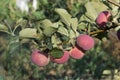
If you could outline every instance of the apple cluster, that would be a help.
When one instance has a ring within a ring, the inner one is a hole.
[[[80,34],[76,39],[76,45],[69,50],[70,51],[64,50],[62,50],[63,54],[62,57],[58,58],[53,57],[52,55],[48,55],[49,53],[46,55],[45,54],[47,53],[41,52],[41,51],[37,49],[32,52],[31,57],[31,61],[35,64],[42,67],[43,66],[45,66],[51,61],[55,63],[62,64],[68,61],[70,57],[74,59],[80,59],[84,57],[86,49],[87,50],[89,50],[94,47],[94,40],[91,36],[84,34]]]

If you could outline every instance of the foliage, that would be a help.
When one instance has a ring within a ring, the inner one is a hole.
[[[118,68],[119,70],[120,62],[120,55],[119,57],[120,51],[120,42],[116,34],[117,30],[119,30],[119,22],[118,20],[120,16],[118,6],[116,6],[112,4],[107,1],[101,0],[83,0],[85,1],[77,0],[50,0],[52,1],[44,0],[38,0],[38,9],[35,11],[31,9],[28,13],[26,12],[21,12],[15,5],[15,0],[1,0],[0,5],[0,61],[0,80],[38,80],[51,79],[49,80],[60,79],[67,80],[71,79],[75,80],[84,79],[109,79],[107,78],[113,79],[117,79],[118,77],[115,73],[119,73]],[[70,59],[67,63],[63,64],[58,64],[51,62],[46,66],[44,67],[39,67],[35,65],[32,63],[30,58],[31,56],[32,50],[36,49],[36,48],[44,52],[49,53],[50,51],[50,54],[55,56],[56,57],[61,57],[62,54],[60,49],[68,50],[68,51],[72,49],[73,46],[75,46],[76,38],[79,34],[86,34],[91,36],[95,38],[94,39],[96,44],[91,50],[85,52],[85,56],[81,59],[77,60],[70,58]],[[95,21],[99,13],[108,10],[112,13],[113,20],[112,20],[109,25],[107,22],[108,27],[107,30],[101,29],[98,26]],[[58,52],[59,53],[61,54],[58,55],[53,55]],[[118,2],[117,0],[114,1]],[[114,71],[117,70],[117,72]],[[107,76],[104,75],[109,75]]]

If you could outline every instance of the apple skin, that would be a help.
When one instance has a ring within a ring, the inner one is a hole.
[[[107,23],[110,19],[110,17],[113,15],[108,11],[103,11],[100,13],[99,14],[96,19],[96,23],[99,27],[100,25],[100,28],[105,28],[105,27]]]
[[[35,64],[42,67],[47,65],[49,62],[49,58],[44,55],[43,53],[38,50],[34,50],[31,55],[31,61]]]
[[[94,39],[88,35],[84,34],[80,34],[77,38],[77,45],[84,50],[89,50],[94,47]]]
[[[75,47],[71,49],[70,52],[70,56],[75,59],[79,59],[83,58],[85,54],[84,53],[83,51],[76,47]]]
[[[54,58],[52,57],[50,58],[51,60],[52,61],[59,64],[62,64],[68,61],[69,59],[69,52],[68,51],[64,51],[64,53],[62,57],[60,58]]]

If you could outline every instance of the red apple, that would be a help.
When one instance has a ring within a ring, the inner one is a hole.
[[[32,52],[31,59],[33,63],[39,66],[46,66],[49,62],[48,56],[47,58],[42,52],[38,51],[40,50],[36,50]]]
[[[94,47],[94,39],[88,35],[84,34],[80,34],[77,38],[77,45],[83,49],[85,50],[89,50]]]
[[[51,60],[56,63],[62,64],[68,61],[69,59],[69,52],[68,51],[64,51],[64,53],[62,57],[60,58],[55,58],[51,57]]]
[[[112,14],[108,11],[104,11],[102,12],[97,16],[96,20],[96,24],[99,26],[101,27],[99,28],[103,28],[107,25],[106,24],[109,20]]]
[[[71,49],[70,52],[70,56],[75,59],[79,59],[83,58],[84,54],[82,50],[81,50],[76,47],[75,47]]]

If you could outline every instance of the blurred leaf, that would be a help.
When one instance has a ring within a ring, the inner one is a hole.
[[[62,26],[60,27],[59,27],[57,32],[59,32],[61,34],[68,36],[68,32],[66,28]]]
[[[47,36],[51,36],[53,33],[57,31],[58,30],[54,27],[53,26],[52,28],[53,24],[50,20],[46,19],[42,21],[42,23],[43,33]]]
[[[92,1],[85,4],[85,6],[87,11],[85,15],[89,18],[94,21],[99,13],[108,9],[108,7],[101,2],[99,1]]]
[[[4,76],[1,76],[0,74],[0,80],[4,80]]]
[[[80,24],[79,22],[78,28],[79,32],[81,30],[85,30],[86,26],[87,25],[83,22],[81,22]]]
[[[3,66],[0,66],[0,80],[4,80],[5,75]]]
[[[19,36],[25,38],[37,38],[38,37],[37,32],[37,30],[33,28],[26,28],[24,29],[23,29],[19,32]]]
[[[46,19],[41,22],[43,30],[45,28],[51,27],[49,26],[52,26],[53,23],[48,19]]]
[[[72,30],[71,29],[69,34],[71,39],[76,37],[76,33]]]
[[[78,19],[76,18],[72,18],[71,21],[71,26],[74,31],[76,31],[78,26]]]
[[[8,11],[7,6],[9,2],[9,0],[0,0],[0,7],[1,5],[0,10],[0,21],[2,17],[2,19],[5,18],[7,15],[8,17]]]
[[[60,8],[56,8],[55,11],[56,12],[59,14],[62,21],[63,22],[68,26],[70,26],[71,22],[71,15],[64,9]]]
[[[20,49],[19,37],[15,36],[11,36],[11,38],[10,38],[8,47],[9,51],[10,55],[9,53],[10,56],[14,56],[14,54],[18,53],[18,52]]]
[[[52,24],[52,27],[57,28],[59,27],[60,23],[58,22],[56,22]]]
[[[19,27],[25,28],[26,24],[27,26],[28,21],[22,18],[21,18],[17,20],[16,23],[14,30],[14,32],[16,28]]]
[[[101,2],[95,1],[97,2],[93,1],[91,3],[93,7],[97,13],[97,15],[101,12],[107,10],[109,8]]]
[[[54,28],[50,26],[48,27],[46,27],[43,31],[43,32],[46,36],[50,36],[55,32],[57,31],[56,28]]]
[[[87,18],[88,17],[92,20],[94,21],[96,19],[97,15],[98,15],[96,11],[91,3],[92,2],[89,2],[85,4],[85,7],[87,11],[86,14]],[[96,5],[98,5],[97,3]]]
[[[86,16],[87,15],[82,15],[79,20],[87,23],[87,22],[91,22],[91,19]]]
[[[107,75],[111,74],[111,71],[109,70],[104,70],[102,74]]]
[[[8,31],[8,27],[2,24],[0,24],[0,31]]]
[[[10,52],[11,56],[14,56],[15,53],[19,53],[20,49],[20,45],[19,42],[15,42],[10,44],[9,45],[9,54]]]
[[[54,48],[55,46],[56,48],[57,44],[58,44],[62,43],[59,38],[55,35],[54,34],[51,38],[51,40]]]
[[[63,55],[63,51],[62,50],[57,48],[54,48],[50,51],[50,55],[54,58],[61,58]]]
[[[44,14],[43,11],[37,11],[35,12],[34,12],[32,17],[35,19],[39,20],[40,19],[44,18],[45,16],[42,15]]]

